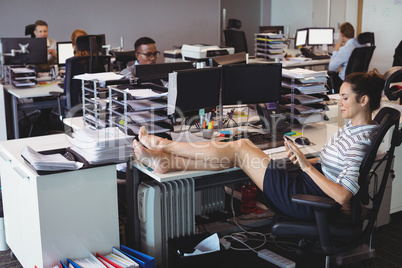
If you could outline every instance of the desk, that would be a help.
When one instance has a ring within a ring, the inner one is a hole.
[[[16,88],[9,85],[5,85],[4,88],[12,97],[12,103],[11,101],[12,109],[13,126],[14,134],[14,138],[19,139],[18,110],[30,110],[43,109],[57,107],[57,100],[51,100],[41,101],[29,103],[18,103],[19,98],[20,99],[51,96],[48,92],[57,92],[62,93],[65,91],[56,84],[51,84],[49,85],[37,85],[32,87]]]
[[[187,178],[193,178],[195,184],[194,191],[238,182],[248,180],[247,175],[239,168],[234,168],[218,171],[174,171],[163,174],[152,172],[145,168],[140,164],[131,159],[128,163],[127,168],[127,201],[128,221],[127,236],[130,246],[139,250],[141,244],[140,221],[138,217],[137,198],[137,194],[140,181],[140,176],[146,175],[161,183],[176,180]],[[315,144],[302,148],[303,153],[308,153],[317,154],[329,138],[338,130],[338,126],[330,124],[320,123],[315,123],[304,127],[304,129],[294,129],[301,132],[303,131],[305,136],[310,138]],[[269,155],[274,159],[284,159],[287,153],[284,151],[279,153]]]
[[[282,67],[285,68],[300,68],[316,66],[324,66],[325,69],[328,69],[328,64],[329,66],[330,59],[319,59],[319,60],[299,61],[294,61],[288,60],[280,61],[281,64],[282,62]],[[248,63],[274,63],[274,61],[260,58],[256,58],[252,59],[249,59]]]
[[[116,174],[115,164],[91,168],[45,175],[38,175],[23,159],[20,155],[24,146],[28,145],[37,151],[65,148],[71,145],[64,134],[46,136],[4,141],[0,142],[0,173],[3,199],[4,219],[6,238],[6,242],[23,267],[54,267],[60,259],[66,264],[66,258],[79,258],[88,257],[90,252],[110,252],[113,247],[119,247],[119,231]]]

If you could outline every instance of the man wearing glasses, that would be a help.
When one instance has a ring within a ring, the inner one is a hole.
[[[136,54],[137,61],[134,63],[137,65],[148,64],[152,64],[156,63],[158,57],[159,57],[160,53],[161,52],[157,51],[156,45],[154,40],[148,37],[141,37],[135,42],[134,46]]]

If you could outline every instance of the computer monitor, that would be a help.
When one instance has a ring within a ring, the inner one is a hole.
[[[309,28],[307,38],[307,45],[311,46],[318,45],[333,45],[334,41],[334,28],[324,27],[320,28]]]
[[[175,62],[171,63],[158,63],[154,64],[134,65],[134,76],[138,78],[140,82],[149,81],[159,79],[168,80],[168,74],[174,71],[189,69],[194,69],[195,65],[191,62]]]
[[[72,45],[72,42],[57,42],[57,62],[58,66],[65,66],[66,59],[70,58],[74,56],[74,49]]]
[[[46,38],[28,38],[22,37],[20,38],[0,38],[2,53],[4,60],[3,64],[6,65],[33,64],[48,64],[47,42]]]
[[[277,102],[280,100],[281,94],[282,66],[281,64],[274,63],[270,64],[252,64],[230,65],[223,66],[222,75],[222,104],[225,105],[248,104],[260,103]]]
[[[177,71],[177,89],[176,108],[176,112],[183,113],[186,115],[196,111],[197,115],[199,109],[208,108],[214,108],[219,105],[219,101],[221,82],[221,68],[217,67],[209,68]]]
[[[259,32],[262,33],[275,33],[279,34],[280,33],[284,34],[284,26],[259,26]]]
[[[302,28],[304,29],[298,29],[296,30],[295,41],[295,46],[296,48],[300,46],[305,46],[307,44],[307,40],[308,30],[307,28]]]

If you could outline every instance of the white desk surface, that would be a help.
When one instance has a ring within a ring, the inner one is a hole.
[[[293,129],[303,133],[304,136],[310,139],[310,141],[314,143],[314,145],[312,145],[301,147],[302,153],[316,153],[320,151],[322,147],[333,135],[339,129],[337,125],[322,122],[313,124],[304,126],[303,125],[303,129]],[[149,170],[140,163],[134,160],[133,166],[142,172],[146,174],[159,182],[163,182],[181,179],[186,178],[203,176],[220,173],[235,171],[241,169],[236,167],[219,171],[205,171],[201,170],[187,171],[170,171],[164,174],[157,173]],[[281,159],[286,158],[286,153],[285,151],[269,155],[273,159]]]
[[[51,91],[62,93],[65,91],[56,84],[58,83],[53,83],[51,84],[41,85],[39,84],[35,86],[30,87],[26,87],[16,88],[9,85],[4,86],[7,91],[12,95],[20,99],[22,98],[26,98],[41,97],[50,96],[49,92],[53,92]]]

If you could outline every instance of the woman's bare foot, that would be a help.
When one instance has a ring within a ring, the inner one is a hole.
[[[144,164],[150,167],[155,171],[158,173],[165,173],[169,170],[168,166],[169,164],[169,160],[167,156],[163,152],[159,151],[152,150],[145,148],[139,144],[137,140],[133,140],[133,145],[135,158]]]
[[[141,143],[147,147],[149,149],[157,150],[161,150],[163,146],[162,147],[163,138],[153,135],[148,134],[144,126],[142,126],[139,131],[138,137]]]

